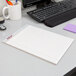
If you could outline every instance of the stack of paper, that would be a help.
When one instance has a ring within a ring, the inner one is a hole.
[[[13,37],[5,42],[6,43],[19,49],[34,55],[41,58],[46,60],[55,64],[59,63],[58,62],[64,54],[69,47],[73,41],[73,39],[60,35],[55,33],[43,30],[42,29],[31,26],[28,26],[28,27],[24,29]]]

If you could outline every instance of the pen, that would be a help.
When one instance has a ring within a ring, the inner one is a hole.
[[[8,3],[8,0],[5,1]]]
[[[16,0],[16,4],[17,4],[17,0]]]
[[[13,4],[10,0],[6,0],[7,4],[14,6],[13,5]]]

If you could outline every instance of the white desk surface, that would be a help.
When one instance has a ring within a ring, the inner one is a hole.
[[[1,30],[0,33],[0,76],[62,76],[70,70],[76,66],[76,34],[63,30],[64,26],[66,26],[68,24],[75,24],[76,26],[76,19],[73,19],[67,22],[53,28],[50,28],[46,26],[43,24],[37,22],[31,18],[25,13],[26,11],[27,10],[23,10],[23,16],[21,20],[15,21],[7,20],[5,24],[5,25],[7,28],[7,30],[2,32]],[[46,30],[52,31],[65,36],[70,37],[74,39],[75,39],[75,40],[72,45],[65,54],[58,64],[56,65],[53,64],[40,59],[29,54],[23,52],[15,48],[9,46],[1,42],[4,38],[15,32],[19,29],[24,26],[26,26],[26,24],[30,24],[34,26],[39,27]]]

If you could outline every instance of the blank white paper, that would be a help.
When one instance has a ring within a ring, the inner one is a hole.
[[[73,39],[60,35],[55,33],[51,32],[38,28],[31,26],[27,26],[29,27],[25,28],[13,37],[7,41],[4,43],[6,43],[12,46],[24,51],[34,55],[48,61],[53,63],[56,64],[57,64],[66,51],[72,43],[73,41]]]

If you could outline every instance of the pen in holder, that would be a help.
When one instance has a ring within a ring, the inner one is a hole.
[[[16,0],[16,4],[17,4],[17,0]]]
[[[21,2],[16,0],[16,2],[14,1],[12,1],[13,5],[14,6],[8,5],[7,6],[3,8],[3,17],[6,19],[17,20],[21,19],[22,14],[21,13]],[[7,8],[8,12],[8,15],[6,16],[5,14]]]

